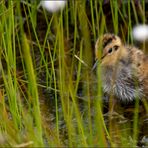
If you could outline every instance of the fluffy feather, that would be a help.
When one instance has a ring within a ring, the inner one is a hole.
[[[100,64],[102,69],[102,80],[103,90],[105,94],[111,95],[111,94],[118,98],[122,101],[132,101],[136,98],[142,99],[143,97],[147,97],[148,93],[148,56],[145,55],[142,51],[135,47],[130,46],[126,46],[124,45],[119,37],[113,34],[105,34],[105,35],[99,38],[96,43],[95,47],[95,51],[96,59],[100,60]],[[102,54],[100,54],[100,49],[102,52]]]

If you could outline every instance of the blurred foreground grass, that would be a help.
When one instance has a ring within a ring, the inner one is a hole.
[[[35,146],[51,146],[55,147],[64,146],[78,147],[97,146],[103,147],[114,146],[123,146],[127,147],[141,145],[147,145],[148,133],[147,111],[148,113],[147,101],[141,106],[138,102],[130,112],[130,107],[125,110],[125,106],[118,109],[120,115],[114,117],[106,116],[105,112],[109,110],[107,105],[104,104],[100,78],[100,68],[98,67],[97,76],[91,69],[94,62],[94,47],[97,37],[106,32],[118,34],[127,43],[133,43],[132,32],[132,28],[135,24],[142,23],[147,23],[148,11],[147,11],[148,4],[144,1],[128,1],[118,2],[113,0],[107,1],[92,0],[84,1],[75,1],[69,0],[64,10],[53,14],[48,13],[39,6],[37,1],[9,1],[2,0],[0,3],[0,95],[0,146],[24,147]],[[147,48],[146,43],[138,45],[144,50]]]

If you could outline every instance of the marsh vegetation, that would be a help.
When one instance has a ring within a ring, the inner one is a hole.
[[[24,147],[41,146],[60,147],[58,146],[79,147],[98,146],[102,147],[115,146],[133,147],[138,146],[148,146],[148,107],[147,102],[133,102],[129,104],[125,104],[119,103],[115,109],[118,114],[111,116],[107,114],[110,109],[110,104],[104,100],[105,96],[102,93],[99,68],[95,71],[91,71],[95,60],[94,53],[95,47],[95,43],[98,37],[106,32],[110,32],[119,35],[125,43],[133,44],[147,52],[148,47],[146,42],[139,43],[134,41],[132,35],[132,29],[134,25],[148,22],[148,4],[144,0],[140,1],[124,1],[120,2],[112,0],[108,1],[96,0],[68,0],[66,7],[61,11],[54,13],[50,13],[40,7],[38,1],[14,0],[2,0],[0,4],[0,100],[0,146],[13,146]]]

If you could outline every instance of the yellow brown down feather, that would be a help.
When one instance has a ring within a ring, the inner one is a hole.
[[[102,69],[102,79],[103,89],[105,93],[109,95],[113,94],[116,98],[118,98],[123,101],[132,101],[136,98],[143,99],[141,98],[147,97],[148,93],[148,56],[145,55],[141,50],[137,48],[132,46],[124,45],[119,37],[113,34],[106,34],[98,38],[95,47],[95,51],[96,59],[100,60],[100,65]]]

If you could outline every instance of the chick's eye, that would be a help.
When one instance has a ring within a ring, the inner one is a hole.
[[[112,48],[111,47],[108,51],[108,53],[111,53],[112,52]]]
[[[114,46],[115,51],[118,50],[119,46]]]

